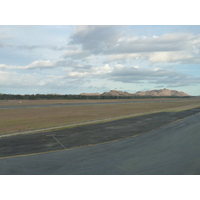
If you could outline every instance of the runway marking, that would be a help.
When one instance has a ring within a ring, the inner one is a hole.
[[[170,123],[157,128],[144,133],[136,134],[138,135],[131,136],[124,138],[114,140],[110,141],[108,141],[96,144],[91,144],[85,145],[74,147],[68,148],[68,149],[66,148],[58,141],[65,149],[60,150],[56,150],[44,152],[34,153],[21,155],[11,156],[4,157],[0,157],[0,159],[13,158],[28,156],[35,155],[39,155],[49,153],[53,153],[61,151],[70,150],[81,148],[83,148],[93,146],[105,144],[113,142],[115,142],[128,139],[133,138],[139,136],[143,134],[146,134],[156,130],[172,124],[186,119],[193,116],[200,114],[200,112],[197,113],[189,116],[175,121]],[[51,135],[46,135],[49,136],[53,136]]]
[[[54,135],[51,136],[65,149],[67,149],[58,139],[54,137]]]

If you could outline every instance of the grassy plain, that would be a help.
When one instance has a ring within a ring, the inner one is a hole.
[[[123,104],[96,105],[78,106],[67,106],[55,107],[35,108],[11,109],[0,109],[0,133],[1,135],[18,132],[58,126],[72,124],[103,119],[120,117],[124,117],[129,115],[133,115],[150,112],[154,112],[164,110],[173,112],[200,106],[200,99],[186,100],[180,100],[181,101],[162,102],[158,101],[158,102],[131,103],[132,100],[103,100],[105,102],[124,101],[130,101],[130,103]],[[95,102],[91,100],[54,100],[28,101],[22,103],[27,105],[40,104],[47,104],[64,103],[89,102]],[[19,101],[13,102],[12,101],[12,105],[19,105]],[[5,104],[10,102],[2,102]],[[98,100],[95,100],[96,103]],[[0,105],[2,105],[1,101]],[[102,100],[99,100],[101,102]]]
[[[106,102],[126,102],[143,101],[156,100],[160,101],[165,100],[180,100],[180,97],[179,99],[175,98],[168,98],[164,99],[162,98],[158,98],[156,99],[102,99],[90,100],[92,99],[84,100],[51,100],[0,100],[0,106],[4,106],[21,105],[43,105],[56,104],[73,103],[89,103]],[[21,101],[21,103],[19,102]]]

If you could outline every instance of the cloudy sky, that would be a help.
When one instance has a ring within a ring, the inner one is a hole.
[[[155,25],[136,25],[130,26],[126,25],[116,26],[103,25],[89,26],[83,25],[79,26],[65,25],[18,25],[12,26],[0,25],[0,93],[27,94],[34,94],[38,93],[43,94],[51,93],[68,94],[79,94],[83,92],[87,92],[91,93],[96,92],[100,93],[111,90],[119,90],[134,93],[138,91],[142,91],[166,88],[174,90],[183,91],[191,95],[200,95],[200,26],[182,25],[183,26]]]

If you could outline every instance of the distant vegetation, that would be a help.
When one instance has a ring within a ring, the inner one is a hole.
[[[48,94],[31,94],[33,95],[27,94],[23,95],[17,94],[18,95],[10,94],[0,94],[0,100],[44,100],[56,100],[67,99],[65,100],[78,99],[140,99],[159,98],[191,98],[192,96],[154,96],[139,96],[135,95],[129,96],[111,96],[97,95],[91,96],[93,95],[72,95],[68,94],[64,95]]]
[[[0,92],[0,100],[43,100],[41,99],[50,100],[61,100],[70,99],[68,100],[77,99],[105,99],[139,99],[160,98],[190,98],[191,96],[183,92],[178,91],[174,90],[170,90],[165,88],[164,89],[156,90],[151,90],[144,92],[138,91],[140,92],[134,93],[130,93],[116,90],[112,90],[109,92],[105,92],[101,94],[99,93],[82,93],[78,95],[67,94],[63,95],[57,94],[35,94],[30,95],[28,94],[24,95],[16,94],[18,95],[10,94],[1,94]]]

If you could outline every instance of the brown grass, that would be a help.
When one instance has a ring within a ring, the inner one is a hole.
[[[89,103],[106,102],[128,102],[141,101],[158,100],[162,100],[160,101],[167,100],[182,100],[179,98],[172,98],[174,99],[168,98],[164,98],[166,99],[161,98],[158,98],[154,99],[103,99],[97,100],[99,99],[93,100],[89,99],[87,100],[0,100],[0,106],[20,105],[36,105],[51,104],[55,104],[72,103]],[[19,102],[21,101],[21,103]]]
[[[103,105],[75,106],[69,107],[70,106],[62,107],[36,108],[20,109],[12,109],[0,110],[0,134],[5,134],[23,131],[57,126],[77,123],[96,120],[121,116],[137,114],[137,113],[152,112],[165,109],[177,109],[181,107],[189,109],[189,108],[194,107],[200,106],[200,100],[195,100],[193,101],[188,101],[166,102],[156,102],[134,103],[123,104]]]

